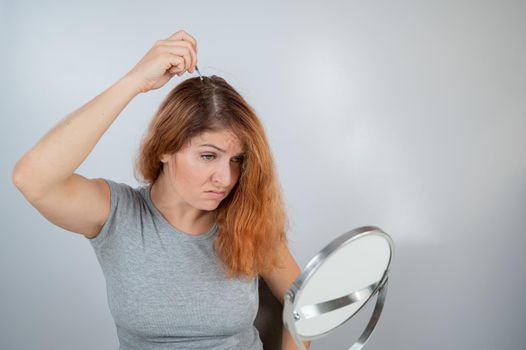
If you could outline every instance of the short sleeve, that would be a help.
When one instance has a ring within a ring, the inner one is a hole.
[[[113,234],[114,232],[118,230],[119,222],[122,218],[121,218],[128,205],[129,200],[131,200],[131,193],[133,190],[129,185],[122,183],[118,183],[108,179],[102,178],[108,183],[110,190],[110,209],[108,217],[97,236],[93,238],[87,238],[95,249],[100,248],[104,243],[109,235]]]

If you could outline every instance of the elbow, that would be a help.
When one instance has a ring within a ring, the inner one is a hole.
[[[21,189],[22,186],[23,176],[22,172],[20,170],[20,162],[18,162],[15,166],[12,171],[11,179],[16,188]]]
[[[15,166],[12,171],[11,180],[14,185],[24,196],[29,202],[33,201],[36,197],[36,193],[34,189],[30,189],[30,187],[35,187],[30,185],[31,181],[28,171],[23,169],[21,165],[20,160]]]

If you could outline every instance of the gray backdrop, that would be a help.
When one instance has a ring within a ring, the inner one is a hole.
[[[378,225],[393,237],[396,248],[385,309],[367,349],[523,349],[526,336],[525,268],[526,180],[526,4],[522,1],[383,1],[271,2],[255,5],[244,1],[176,2],[131,2],[5,1],[0,2],[1,72],[1,175],[3,239],[0,248],[0,349],[118,349],[114,324],[108,309],[103,275],[90,244],[84,237],[61,229],[48,222],[26,201],[10,181],[15,162],[62,118],[110,86],[136,64],[154,43],[183,28],[197,38],[201,73],[223,76],[249,101],[263,121],[272,147],[291,220],[290,246],[302,268],[328,241],[353,228],[365,225]],[[128,105],[77,172],[90,178],[105,177],[136,186],[131,162],[150,118],[168,91],[191,74],[175,77],[162,88],[139,96]],[[365,324],[366,314],[328,338],[313,343],[312,349],[345,349]]]

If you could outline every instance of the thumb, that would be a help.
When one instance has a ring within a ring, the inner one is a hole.
[[[195,38],[189,34],[184,30],[179,30],[167,38],[166,40],[181,40],[189,42],[192,44],[197,54],[197,43]]]

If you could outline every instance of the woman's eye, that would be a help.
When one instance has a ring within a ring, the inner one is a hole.
[[[211,154],[203,154],[202,153],[201,158],[205,160],[210,160],[214,159],[215,155]]]
[[[233,158],[233,161],[236,163],[242,163],[244,159],[242,158],[244,157],[236,157],[238,158]]]

